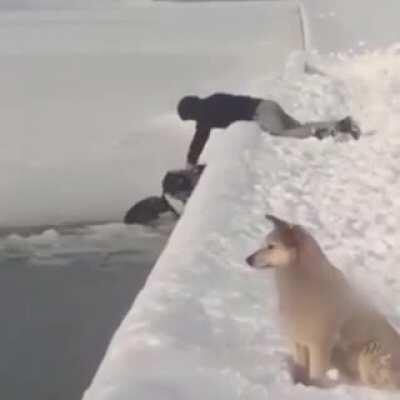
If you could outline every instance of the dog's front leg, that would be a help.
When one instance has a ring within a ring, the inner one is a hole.
[[[308,347],[309,353],[309,368],[310,384],[320,387],[331,387],[334,383],[327,377],[326,373],[330,367],[331,362],[331,358],[332,346],[327,343],[320,343],[316,344],[313,344]]]
[[[309,356],[307,347],[303,345],[296,343],[294,345],[294,357],[296,364],[297,364],[303,368],[308,372],[309,368]]]
[[[307,347],[292,341],[291,346],[291,350],[293,361],[294,362],[291,366],[291,373],[294,383],[300,383],[307,384],[309,378],[308,374],[309,368],[309,358],[308,351]]]

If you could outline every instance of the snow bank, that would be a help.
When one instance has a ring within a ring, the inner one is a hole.
[[[248,400],[283,399],[331,400],[336,399],[395,399],[399,395],[342,385],[329,391],[292,384],[286,364],[288,352],[277,321],[276,295],[271,272],[257,273],[245,266],[244,259],[255,250],[270,227],[263,217],[267,211],[308,226],[335,265],[342,269],[353,283],[368,290],[372,299],[400,330],[400,281],[397,267],[400,261],[398,223],[400,190],[398,186],[400,139],[398,134],[400,98],[400,55],[396,46],[373,52],[366,51],[359,56],[343,55],[320,58],[316,65],[326,75],[304,75],[294,68],[292,57],[281,76],[269,76],[253,81],[250,89],[252,93],[276,99],[301,120],[340,117],[350,113],[361,121],[363,131],[377,130],[376,134],[363,137],[359,142],[305,141],[281,140],[264,135],[248,125],[238,124],[231,128],[222,149],[214,142],[208,149],[214,157],[154,270],[146,286],[115,336],[95,379],[84,400],[173,399],[244,399]],[[332,34],[324,42],[328,49]],[[315,33],[315,23],[310,30]]]
[[[301,76],[258,82],[257,89],[279,100],[301,119],[339,116],[350,112],[362,120],[365,130],[379,128],[379,133],[355,143],[311,140],[299,142],[283,141],[262,135],[242,123],[229,131],[234,139],[228,151],[234,151],[235,158],[211,166],[187,207],[185,217],[179,224],[142,293],[115,336],[94,382],[84,398],[100,400],[107,399],[241,399],[395,399],[397,395],[341,385],[329,391],[292,384],[286,364],[287,347],[278,325],[276,295],[271,272],[260,273],[248,268],[243,261],[259,244],[270,227],[264,219],[265,212],[271,212],[307,226],[318,239],[331,260],[346,273],[351,282],[367,290],[378,307],[400,328],[400,309],[395,306],[400,301],[400,282],[397,267],[400,260],[398,222],[400,204],[395,200],[400,194],[396,181],[399,171],[397,160],[400,142],[397,132],[400,119],[387,120],[386,112],[396,116],[397,107],[400,61],[395,49],[336,62],[321,66],[329,69],[331,77]]]

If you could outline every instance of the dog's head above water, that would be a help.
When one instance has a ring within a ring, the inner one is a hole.
[[[296,225],[293,225],[272,215],[268,215],[265,217],[274,224],[274,228],[267,236],[261,248],[247,258],[246,261],[250,266],[258,269],[271,268],[283,268],[294,264],[298,256],[299,242],[299,233],[300,227]]]

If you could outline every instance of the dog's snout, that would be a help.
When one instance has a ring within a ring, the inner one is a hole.
[[[253,266],[254,262],[254,255],[250,255],[250,256],[246,258],[246,262],[249,266]]]

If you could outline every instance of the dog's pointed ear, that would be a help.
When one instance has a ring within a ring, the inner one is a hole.
[[[291,229],[292,227],[292,225],[285,221],[274,216],[270,214],[266,214],[266,219],[270,220],[274,225],[276,228],[281,229]]]

